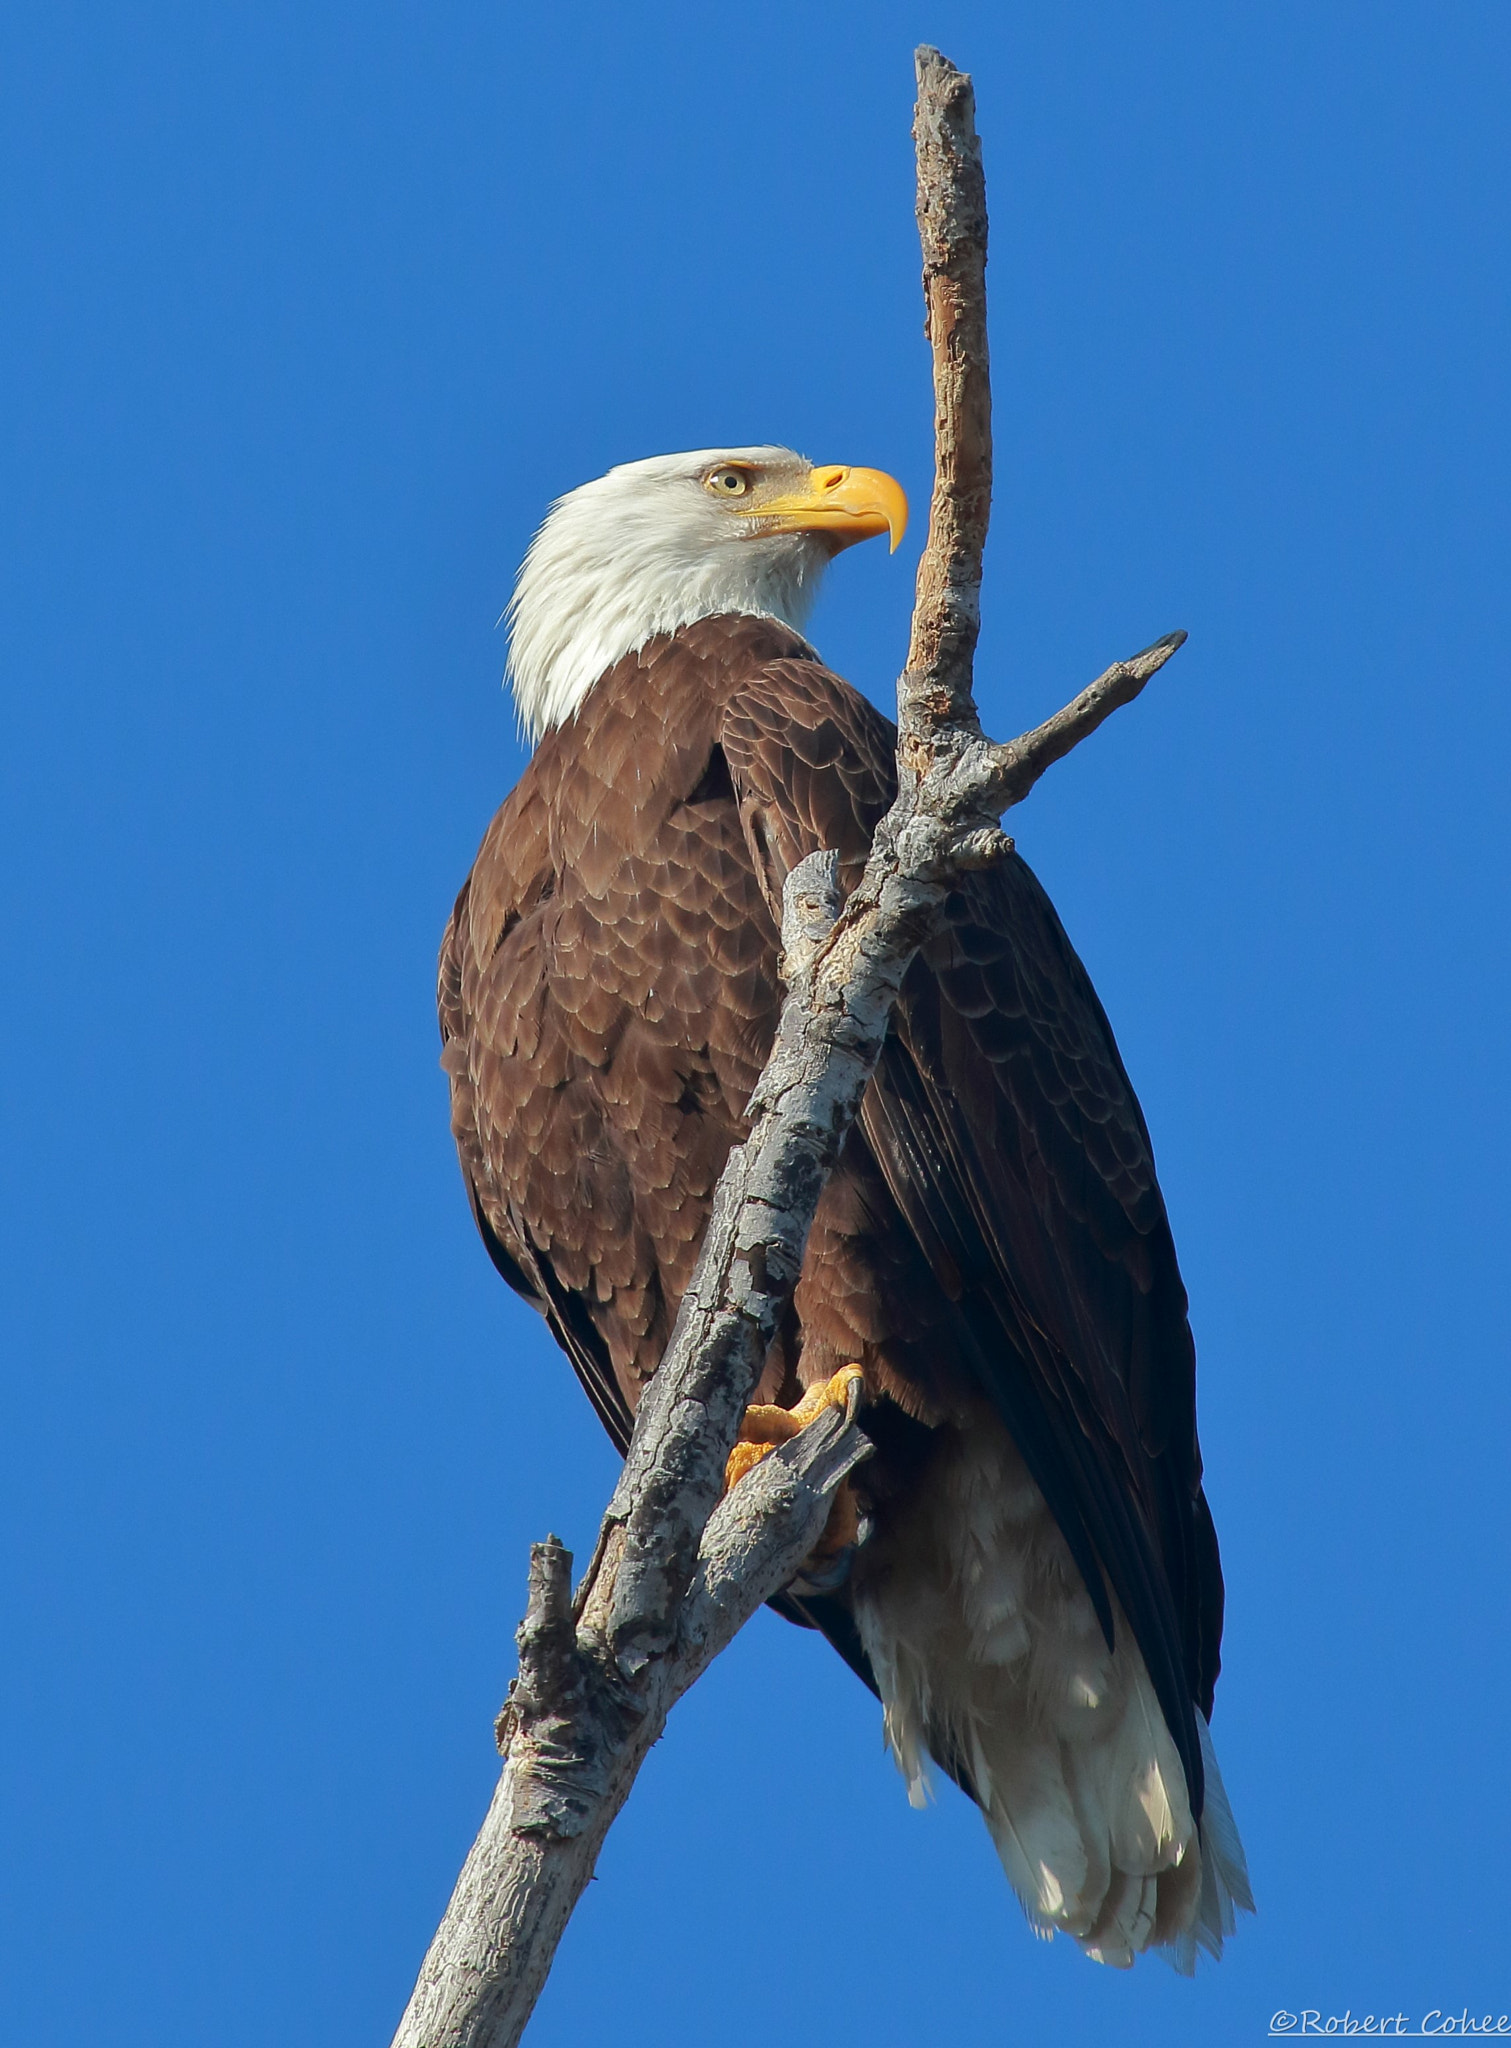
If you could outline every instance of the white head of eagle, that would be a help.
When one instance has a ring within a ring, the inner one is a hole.
[[[522,721],[533,740],[572,716],[602,674],[649,640],[706,617],[727,613],[773,617],[801,632],[829,559],[853,542],[888,533],[894,551],[905,530],[908,503],[899,484],[881,471],[840,465],[817,466],[785,447],[758,446],[661,456],[622,465],[556,500],[528,550],[509,606],[510,646],[507,671]]]

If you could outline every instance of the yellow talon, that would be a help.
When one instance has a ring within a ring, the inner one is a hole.
[[[740,1479],[766,1456],[774,1446],[769,1442],[740,1441],[736,1443],[727,1460],[725,1478],[725,1492],[729,1491]]]
[[[774,1404],[754,1404],[746,1410],[739,1438],[726,1463],[725,1488],[726,1492],[778,1444],[789,1440],[830,1407],[839,1409],[852,1421],[864,1394],[864,1376],[859,1365],[847,1364],[826,1381],[808,1390],[791,1410]]]
[[[858,1409],[864,1390],[864,1374],[857,1364],[846,1364],[825,1383],[807,1391],[791,1412],[800,1427],[816,1419],[826,1408],[833,1407],[842,1410],[850,1420]]]

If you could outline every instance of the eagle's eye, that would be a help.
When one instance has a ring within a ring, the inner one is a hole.
[[[705,480],[705,487],[713,494],[729,498],[743,496],[750,490],[750,476],[744,471],[731,466],[713,470]]]

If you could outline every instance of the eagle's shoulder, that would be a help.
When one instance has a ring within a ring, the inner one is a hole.
[[[742,825],[769,902],[778,910],[782,877],[815,847],[840,853],[844,887],[854,886],[877,824],[895,796],[895,726],[855,688],[807,653],[785,654],[748,670],[726,698],[718,736],[738,796]]]

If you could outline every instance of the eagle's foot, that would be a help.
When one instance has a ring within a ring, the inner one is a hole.
[[[864,1395],[864,1377],[859,1365],[845,1365],[828,1380],[808,1390],[791,1410],[775,1404],[754,1404],[747,1408],[739,1437],[726,1462],[725,1492],[781,1443],[789,1440],[829,1408],[839,1408],[849,1422],[854,1420]],[[849,1482],[842,1482],[836,1492],[826,1528],[811,1556],[816,1560],[826,1560],[853,1546],[858,1536],[858,1510]]]
[[[865,1395],[864,1373],[858,1364],[850,1363],[842,1367],[826,1382],[807,1391],[790,1413],[800,1428],[816,1418],[827,1408],[838,1408],[844,1413],[847,1423],[854,1421]]]

